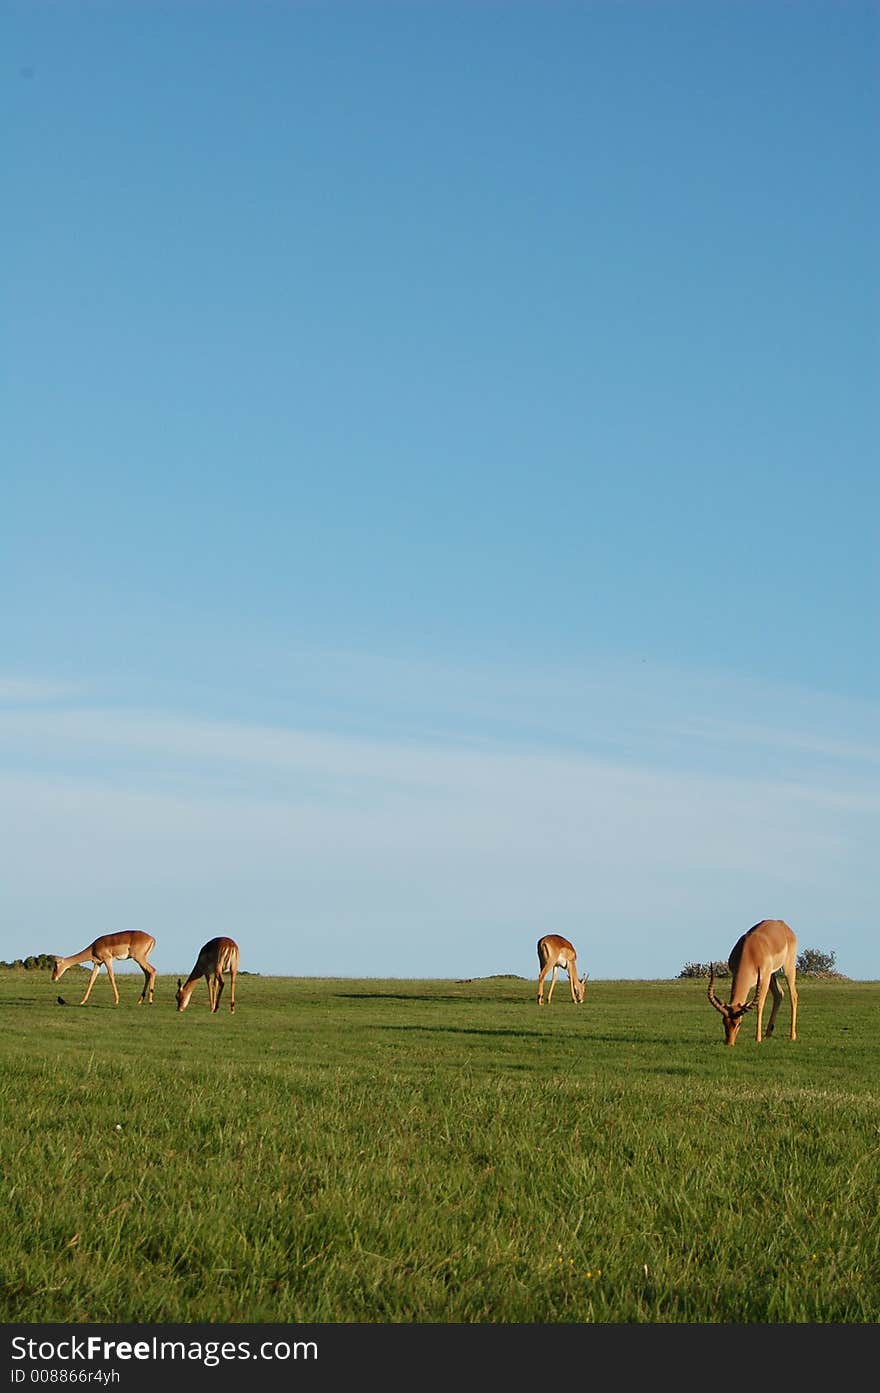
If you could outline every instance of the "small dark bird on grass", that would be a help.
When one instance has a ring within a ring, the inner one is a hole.
[[[64,998],[60,994],[57,998],[57,1004],[62,1005],[67,1004]]]

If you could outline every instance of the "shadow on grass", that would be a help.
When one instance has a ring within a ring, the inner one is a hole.
[[[391,1001],[434,1002],[454,1002],[460,1004],[466,1000],[477,1000],[465,994],[438,994],[432,995],[416,993],[385,993],[337,992],[332,994],[340,999],[374,1001]],[[479,1005],[486,1004],[478,1000]]]
[[[570,1039],[575,1037],[549,1036],[539,1028],[510,1029],[472,1028],[466,1027],[421,1025],[416,1023],[408,1025],[392,1025],[384,1024],[376,1025],[373,1029],[385,1031],[433,1033],[495,1038],[504,1037],[521,1040],[525,1035],[537,1040],[553,1039],[554,1044],[561,1039]],[[583,1037],[591,1043],[605,1043],[610,1044],[637,1043],[631,1039],[607,1034],[591,1034]]]

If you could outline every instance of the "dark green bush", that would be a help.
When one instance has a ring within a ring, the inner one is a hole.
[[[692,962],[685,965],[678,975],[679,978],[708,978],[712,969],[716,978],[730,977],[730,970],[727,962],[716,962],[712,964],[705,964],[697,962]]]
[[[798,955],[796,962],[797,972],[805,976],[828,977],[842,977],[835,967],[836,957],[834,952],[826,952],[813,948],[802,950]]]

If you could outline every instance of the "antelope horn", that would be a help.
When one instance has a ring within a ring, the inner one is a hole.
[[[716,1010],[725,1015],[727,1014],[727,1009],[723,1003],[719,1001],[713,990],[714,982],[714,962],[710,966],[710,976],[707,995],[710,1003]]]

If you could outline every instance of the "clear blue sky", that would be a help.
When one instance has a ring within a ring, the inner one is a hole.
[[[592,978],[674,977],[686,962],[719,957],[760,917],[780,917],[852,977],[880,979],[878,727],[878,8],[875,3],[677,2],[75,3],[5,0],[2,22],[4,348],[0,696],[0,957],[78,951],[100,933],[134,927],[154,933],[159,971],[187,970],[207,937],[232,934],[250,971],[288,975],[451,977],[537,973],[535,940],[549,930],[572,937]]]

